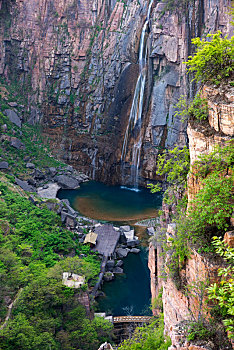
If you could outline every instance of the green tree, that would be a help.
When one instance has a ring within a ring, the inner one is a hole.
[[[226,244],[224,242],[221,237],[213,237],[213,244],[215,247],[217,253],[228,263],[227,267],[218,269],[218,274],[222,279],[218,282],[214,283],[207,288],[208,294],[208,298],[217,302],[222,319],[226,329],[229,333],[229,338],[234,338],[234,277],[234,248],[230,247]]]
[[[219,30],[216,34],[208,34],[206,39],[194,38],[192,41],[196,48],[196,52],[193,56],[189,56],[186,63],[189,68],[188,69],[189,72],[195,72],[195,79],[204,83],[213,83],[219,85],[223,80],[227,80],[231,76],[234,69],[234,36],[229,40],[226,35],[223,39],[222,34]]]

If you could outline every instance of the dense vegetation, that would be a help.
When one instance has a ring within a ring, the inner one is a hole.
[[[194,38],[192,41],[196,48],[196,53],[188,58],[187,64],[189,72],[195,72],[195,79],[203,83],[212,83],[218,85],[222,82],[230,78],[234,69],[234,36],[230,40],[226,37],[222,38],[222,34],[220,31],[214,34],[208,34],[206,39]]]
[[[110,338],[112,325],[99,317],[91,320],[87,317],[85,307],[79,303],[79,296],[94,282],[100,268],[100,262],[96,255],[91,253],[80,245],[72,232],[63,228],[59,216],[55,213],[47,209],[46,204],[35,198],[29,197],[20,189],[11,183],[6,177],[2,176],[0,187],[1,198],[0,204],[0,318],[3,326],[0,331],[1,349],[60,349],[95,349],[105,340]],[[67,287],[62,284],[62,275],[63,271],[70,271],[85,276],[86,282],[82,289],[76,290]],[[4,323],[7,312],[7,304],[15,300],[11,317],[8,322]]]
[[[180,158],[178,158],[178,148],[170,152],[169,160],[166,152],[159,158],[158,165],[158,174],[167,174],[167,179],[170,184],[167,194],[166,203],[171,204],[177,200],[176,213],[172,219],[176,226],[176,232],[175,236],[169,239],[170,244],[164,240],[164,252],[170,251],[170,258],[167,258],[167,267],[166,274],[173,278],[177,288],[182,288],[185,294],[192,292],[194,297],[198,297],[203,300],[206,294],[205,290],[209,286],[209,282],[204,282],[198,281],[197,285],[186,285],[181,278],[180,270],[184,268],[186,260],[191,254],[191,249],[195,249],[201,254],[207,254],[211,257],[218,253],[230,264],[226,269],[220,269],[219,274],[222,278],[221,282],[213,285],[208,288],[209,298],[217,301],[219,308],[213,307],[213,318],[208,322],[205,316],[196,318],[193,313],[192,317],[193,321],[188,330],[188,339],[214,339],[218,345],[224,335],[219,323],[223,321],[229,333],[230,338],[234,336],[233,319],[233,309],[234,301],[233,297],[234,283],[232,276],[234,263],[233,258],[233,249],[224,247],[215,237],[219,235],[223,238],[225,232],[231,229],[230,219],[233,211],[233,175],[234,153],[234,144],[230,140],[224,147],[216,146],[210,154],[200,156],[198,160],[192,165],[190,176],[193,176],[199,184],[200,190],[187,208],[186,194],[181,198],[175,197],[176,189],[186,189],[186,181],[188,169],[186,149],[180,151]],[[207,311],[203,302],[197,312],[206,315]],[[217,326],[218,332],[213,331]],[[212,243],[215,238],[215,245]],[[157,186],[154,190],[158,190]]]
[[[164,327],[163,316],[159,320],[155,320],[149,325],[142,327],[137,328],[132,338],[127,340],[123,342],[119,348],[119,350],[166,350],[172,344],[169,337],[164,338]]]
[[[6,126],[6,130],[4,132],[0,128],[0,136],[4,134],[4,139],[1,140],[0,147],[0,154],[1,160],[7,161],[9,165],[11,171],[14,175],[23,177],[27,178],[30,174],[31,170],[26,168],[25,166],[28,160],[34,163],[36,167],[40,168],[52,166],[57,167],[59,166],[64,167],[64,164],[54,159],[50,154],[48,145],[46,146],[43,142],[42,137],[38,128],[25,124],[23,124],[21,130],[9,120],[4,114],[0,112],[0,127]],[[21,149],[17,149],[11,146],[11,138],[17,138],[25,146]]]

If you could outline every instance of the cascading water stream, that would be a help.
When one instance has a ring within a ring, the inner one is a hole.
[[[136,85],[133,99],[127,127],[125,133],[124,140],[122,148],[121,160],[122,164],[122,177],[124,170],[124,166],[128,145],[129,137],[133,131],[136,131],[134,138],[134,143],[132,149],[132,157],[131,174],[131,178],[135,188],[138,188],[138,183],[140,160],[142,141],[142,128],[141,130],[143,104],[146,76],[147,50],[147,45],[145,45],[145,37],[146,33],[149,23],[151,8],[154,0],[150,0],[147,12],[147,16],[145,22],[143,26],[140,40],[139,53],[139,73]]]

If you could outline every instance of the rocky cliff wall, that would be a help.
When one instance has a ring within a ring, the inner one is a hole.
[[[163,287],[163,300],[165,327],[166,334],[169,334],[172,340],[172,347],[169,349],[215,349],[215,344],[203,342],[200,346],[195,346],[188,342],[183,335],[186,327],[186,321],[195,317],[196,319],[199,308],[199,292],[196,297],[185,293],[184,289],[178,283],[178,279],[174,278],[162,278],[165,274],[165,263],[170,257],[170,251],[162,258],[162,249],[159,244],[160,240],[160,232],[158,232],[156,237],[150,245],[149,254],[149,267],[151,271],[152,279],[151,288],[153,297],[157,296],[159,288]],[[233,139],[234,111],[233,99],[234,97],[234,88],[223,86],[219,88],[204,86],[203,91],[203,95],[207,98],[209,109],[209,121],[201,123],[195,122],[190,122],[187,129],[189,142],[190,158],[190,172],[188,178],[188,202],[189,204],[201,188],[201,183],[193,173],[193,164],[202,155],[208,154],[213,150],[216,145],[225,146],[229,140]],[[179,274],[179,280],[183,287],[186,285],[191,285],[209,280],[211,284],[218,280],[217,270],[222,266],[223,262],[221,259],[213,259],[212,254],[208,255],[201,254],[193,249],[191,257],[186,262]],[[170,215],[167,207],[164,203],[164,221],[161,222],[161,229],[165,231],[165,236],[170,245],[169,238],[174,236],[176,231],[176,225],[170,223]],[[229,245],[234,245],[230,238],[225,238]],[[227,233],[225,237],[229,237],[232,233]]]
[[[138,73],[138,50],[141,31],[147,10],[147,2],[132,0],[120,1],[110,0],[77,1],[51,0],[2,0],[0,12],[0,76],[6,82],[11,84],[24,95],[25,119],[32,123],[38,122],[43,126],[44,134],[48,139],[54,153],[70,164],[80,169],[93,178],[114,183],[120,182],[121,164],[120,160],[123,141]],[[140,167],[140,181],[143,185],[147,180],[155,178],[155,160],[161,147],[171,147],[176,144],[183,145],[187,141],[186,126],[175,114],[175,104],[181,94],[192,95],[194,87],[190,87],[183,62],[191,51],[191,37],[212,32],[220,28],[224,33],[230,33],[228,14],[229,0],[207,1],[199,0],[191,2],[185,9],[176,8],[167,10],[163,2],[154,2],[153,6],[148,34],[146,38],[149,55],[147,81],[144,98],[143,121],[143,142]],[[126,175],[123,181],[128,183],[132,156],[132,141],[130,140],[126,158],[128,163]]]

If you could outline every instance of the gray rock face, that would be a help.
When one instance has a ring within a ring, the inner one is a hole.
[[[60,189],[60,186],[58,184],[54,183],[49,183],[48,185],[47,183],[47,187],[45,190],[43,187],[39,187],[37,191],[38,195],[41,197],[45,198],[52,199],[56,198],[58,190]]]
[[[132,248],[133,247],[134,247],[140,244],[139,240],[137,239],[133,239],[135,240],[131,240],[127,241],[127,246]]]
[[[11,107],[16,107],[19,105],[15,102],[8,102],[8,105]]]
[[[124,225],[126,226],[120,226],[121,231],[124,232],[129,232],[131,229],[129,225]]]
[[[76,212],[70,205],[70,204],[69,200],[66,199],[62,199],[61,202],[63,205],[64,211],[66,211],[71,215],[75,215],[76,213]]]
[[[141,250],[137,248],[133,248],[129,251],[132,253],[139,253],[140,251]]]
[[[57,173],[57,169],[55,167],[51,167],[48,169],[51,176],[54,177]]]
[[[17,178],[15,178],[15,183],[19,186],[25,191],[30,192],[35,192],[35,188],[34,188],[31,186],[25,181],[23,181]]]
[[[9,166],[8,162],[4,161],[0,162],[0,169],[8,169],[9,167]]]
[[[119,258],[123,258],[127,256],[129,251],[129,249],[127,248],[118,248],[117,247],[116,252]]]
[[[112,270],[113,269],[115,265],[115,261],[113,260],[108,260],[106,265],[106,269],[108,270]]]
[[[25,150],[25,146],[18,138],[14,137],[11,138],[11,143],[10,143],[12,147],[13,147],[19,150],[21,149]]]
[[[147,230],[148,235],[152,235],[150,236],[154,235],[155,232],[154,227],[148,227]]]
[[[115,266],[118,267],[122,267],[123,265],[123,261],[121,260],[119,260],[117,261]]]
[[[77,224],[76,217],[73,216],[69,214],[67,214],[66,219],[66,226],[70,227],[71,228],[75,228],[76,224]]]
[[[110,271],[109,271],[105,273],[103,277],[104,281],[107,281],[108,282],[113,280],[114,278],[114,274]]]
[[[75,189],[79,188],[79,184],[78,180],[72,177],[65,175],[60,175],[56,177],[56,180],[63,190],[64,189]]]
[[[123,269],[120,267],[115,267],[113,270],[114,273],[117,274],[122,274],[123,273]]]
[[[27,163],[26,166],[26,168],[33,169],[35,168],[35,164],[31,163]]]
[[[8,117],[11,122],[20,128],[21,128],[22,124],[21,121],[16,112],[10,109],[6,109],[4,112],[4,114]]]

